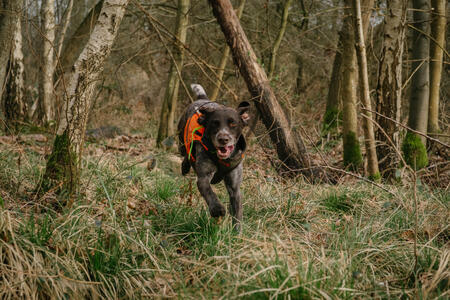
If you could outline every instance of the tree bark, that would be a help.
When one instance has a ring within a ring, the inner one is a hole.
[[[55,115],[55,102],[53,81],[54,67],[54,53],[55,29],[55,4],[54,0],[42,0],[41,7],[41,28],[42,36],[41,61],[42,67],[39,75],[39,92],[40,114],[40,118],[43,123],[47,125],[54,121]]]
[[[347,7],[340,39],[341,38],[343,50],[342,59],[342,86],[343,112],[343,137],[344,165],[353,169],[358,168],[362,162],[362,157],[358,137],[357,104],[356,94],[357,80],[355,41],[355,35],[353,18],[351,10],[352,5],[351,0],[344,1]],[[373,0],[364,0],[362,6],[367,9],[363,20],[363,31],[366,32],[369,22],[370,13],[373,6]]]
[[[356,52],[357,54],[360,83],[360,93],[363,105],[365,109],[362,113],[363,117],[362,120],[365,139],[365,144],[368,163],[368,176],[373,180],[378,180],[380,177],[375,143],[375,139],[372,118],[372,111],[369,87],[369,83],[367,67],[367,60],[361,13],[361,5],[360,0],[353,0],[353,9],[355,17]]]
[[[57,130],[52,152],[48,159],[45,172],[41,184],[41,194],[55,188],[69,196],[76,191],[79,181],[79,172],[86,127],[92,96],[99,76],[102,71],[104,62],[111,52],[111,48],[117,33],[127,5],[130,0],[105,0],[99,17],[87,44],[72,68],[68,91],[64,99],[63,116]]]
[[[342,64],[344,47],[344,42],[348,48],[349,46],[343,39],[348,37],[342,32],[345,28],[345,18],[344,16],[343,25],[339,37],[337,45],[337,49],[333,64],[328,93],[325,113],[323,118],[322,135],[326,135],[329,133],[335,133],[337,132],[339,120],[342,118],[341,111],[343,108],[342,92],[343,72]],[[363,32],[366,37],[367,32],[372,8],[375,0],[363,0],[362,3],[363,8],[362,15]],[[351,5],[348,1],[345,6]]]
[[[60,64],[60,58],[64,41],[64,40],[70,21],[73,8],[73,4],[74,0],[69,0],[64,16],[64,20],[62,23],[62,28],[58,36],[57,42],[55,42],[56,52],[54,66],[55,71],[56,69],[58,64]]]
[[[326,135],[329,133],[334,133],[337,131],[339,118],[340,118],[339,113],[339,102],[341,90],[341,75],[342,53],[342,47],[340,46],[342,43],[341,38],[339,38],[337,49],[334,60],[332,70],[327,98],[326,107],[325,113],[323,119],[322,131],[322,135]],[[342,37],[341,33],[339,37]]]
[[[441,81],[443,57],[443,50],[445,47],[446,14],[446,13],[446,0],[431,0],[432,10],[431,36],[434,40],[430,41],[430,86],[429,105],[428,128],[428,133],[438,133],[440,130],[439,123],[440,81]]]
[[[177,21],[176,19],[175,37],[173,51],[173,60],[170,67],[164,100],[161,109],[160,120],[157,141],[157,145],[160,146],[162,141],[175,133],[175,113],[178,96],[178,93],[180,81],[180,77],[184,59],[184,49],[183,45],[186,41],[188,22],[188,15],[190,0],[178,0]]]
[[[279,32],[275,41],[271,52],[269,65],[268,72],[268,79],[271,80],[273,76],[274,71],[276,62],[276,57],[278,53],[278,50],[280,46],[286,30],[290,5],[291,7],[292,0],[285,0],[281,22]]]
[[[210,100],[215,101],[217,99],[220,89],[224,73],[226,65],[227,64],[230,52],[230,48],[226,45],[222,56],[218,67],[218,70],[216,83],[210,98]],[[238,7],[238,11],[237,15],[240,20],[241,17],[245,6],[246,0],[241,0],[239,5]]]
[[[376,110],[378,113],[375,119],[380,128],[376,132],[376,138],[379,142],[377,153],[380,160],[379,164],[383,177],[392,178],[398,165],[399,161],[398,155],[392,148],[392,146],[399,148],[399,128],[396,123],[384,117],[388,117],[400,123],[402,92],[402,76],[403,54],[405,35],[405,26],[406,18],[407,0],[393,0],[387,2],[386,13],[383,26],[383,46],[380,59],[376,92]]]
[[[413,28],[412,61],[412,70],[410,102],[408,125],[411,128],[425,134],[427,133],[428,118],[429,100],[429,42],[427,36],[428,32],[429,5],[427,0],[413,0],[413,26],[416,28]],[[427,165],[428,161],[427,155],[425,147],[426,143],[425,137],[408,132],[402,147],[406,162],[414,168],[419,169]]]
[[[26,106],[24,100],[24,70],[22,46],[21,18],[18,16],[16,20],[15,30],[13,38],[13,45],[11,49],[10,59],[8,65],[7,76],[3,98],[3,108],[7,129],[17,131],[18,122],[26,120]],[[19,7],[20,11],[21,7]]]
[[[292,129],[285,114],[277,100],[272,90],[268,79],[264,71],[258,63],[256,56],[242,28],[229,0],[210,0],[209,2],[231,50],[235,64],[237,65],[247,85],[249,91],[259,112],[263,122],[277,151],[278,156],[282,163],[283,168],[290,172],[300,172],[304,174],[311,180],[320,180],[320,178],[316,178],[311,170],[311,163],[304,144],[301,138],[296,131]]]
[[[0,1],[0,99],[3,94],[3,90],[5,86],[5,80],[8,63],[10,56],[10,51],[13,44],[13,38],[15,30],[15,26],[17,25],[16,19],[17,19],[20,12],[18,8],[21,7],[22,0],[10,0],[8,1]]]
[[[103,4],[103,0],[98,0],[96,5],[91,9],[80,24],[75,31],[63,44],[63,49],[60,58],[60,62],[63,73],[68,72],[84,48],[90,37],[91,33],[98,18]],[[69,33],[72,30],[68,30]],[[59,68],[57,71],[60,72]]]
[[[351,12],[351,0],[346,0],[346,5],[349,7],[346,11],[346,15],[340,37],[342,41],[343,52],[342,57],[342,88],[343,110],[343,139],[344,165],[356,170],[362,164],[362,157],[358,137],[357,107],[356,92],[357,85],[356,78],[357,73],[356,64],[355,39],[353,25],[353,18]]]

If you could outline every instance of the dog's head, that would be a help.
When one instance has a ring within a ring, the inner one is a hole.
[[[247,125],[250,118],[248,111],[250,107],[249,103],[244,101],[240,103],[236,109],[223,106],[219,108],[200,108],[199,110],[202,115],[198,120],[199,124],[203,125],[205,129],[204,135],[210,139],[217,152],[217,157],[220,159],[226,159],[230,157],[235,149],[238,140],[242,133],[243,128]]]

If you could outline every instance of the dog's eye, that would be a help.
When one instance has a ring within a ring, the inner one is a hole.
[[[237,124],[234,120],[230,119],[229,122],[228,121],[230,127],[236,127],[237,125]]]
[[[216,120],[213,120],[212,122],[212,126],[215,127],[219,127],[220,125],[220,121]]]

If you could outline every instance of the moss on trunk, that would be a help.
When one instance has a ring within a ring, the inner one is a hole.
[[[405,137],[402,147],[403,156],[406,163],[414,169],[418,170],[426,166],[428,163],[427,151],[420,137],[412,132],[408,132]]]
[[[344,165],[349,168],[353,170],[357,169],[361,164],[362,162],[362,157],[359,142],[357,138],[355,133],[350,131],[346,134],[344,134],[344,139],[343,137],[344,145],[343,144],[344,152]]]
[[[70,195],[75,192],[79,177],[77,163],[78,161],[76,153],[71,149],[69,135],[67,130],[61,135],[57,135],[54,141],[53,150],[48,159],[45,172],[41,182],[41,195],[53,189],[58,193]]]
[[[339,111],[338,107],[327,107],[324,117],[322,128],[322,136],[324,136],[328,134],[329,133],[336,133],[338,128],[338,124],[341,119],[342,116],[340,111]]]

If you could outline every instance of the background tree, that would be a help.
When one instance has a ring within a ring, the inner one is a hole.
[[[439,114],[440,86],[442,74],[443,50],[445,46],[446,16],[446,0],[431,0],[432,11],[431,34],[432,40],[430,40],[430,84],[429,105],[428,128],[428,133],[437,133],[440,131],[439,122]]]
[[[269,81],[272,77],[275,69],[276,62],[276,58],[280,45],[285,33],[287,24],[290,6],[291,6],[292,0],[285,0],[283,7],[283,11],[281,21],[280,28],[276,39],[273,45],[272,50],[270,56],[269,66],[268,69],[268,75]]]
[[[343,151],[344,165],[354,169],[360,166],[362,162],[362,157],[358,137],[357,101],[356,98],[357,78],[356,61],[354,21],[351,10],[352,5],[351,0],[346,0],[346,15],[343,22],[343,28],[340,34],[343,36],[341,38],[343,50],[341,69],[342,67],[342,81],[341,94],[343,101]],[[368,21],[373,5],[373,0],[366,0],[361,3],[365,10],[365,17],[363,17],[363,33],[367,31]]]
[[[22,7],[20,0],[17,9],[17,18],[14,19],[16,23],[14,27],[13,43],[10,52],[10,56],[6,72],[7,76],[2,101],[3,109],[5,120],[5,124],[8,130],[12,130],[17,131],[19,122],[26,120],[27,113],[26,112],[26,106],[24,96],[24,66],[23,62],[22,39],[21,13]]]
[[[178,0],[177,16],[174,45],[172,53],[172,61],[168,76],[166,90],[164,100],[162,104],[161,110],[159,127],[157,139],[157,145],[161,145],[162,141],[175,133],[175,117],[176,107],[180,82],[181,72],[183,66],[184,56],[184,49],[183,45],[186,41],[188,22],[188,15],[190,0]]]
[[[53,76],[55,68],[54,46],[55,40],[55,0],[42,0],[41,7],[41,28],[42,40],[41,57],[42,55],[41,64],[42,62],[39,80],[39,97],[41,121],[45,124],[50,124],[55,118],[55,101],[53,81]]]
[[[383,176],[388,178],[394,176],[396,168],[398,164],[398,153],[391,147],[394,146],[399,150],[399,138],[400,128],[396,122],[400,122],[402,101],[402,78],[403,54],[405,35],[407,0],[395,0],[391,1],[387,1],[386,13],[383,22],[383,40],[380,60],[379,65],[378,80],[376,90],[376,108],[377,114],[375,119],[379,127],[376,131],[376,138],[379,142],[377,149],[379,164]]]
[[[8,1],[1,1],[0,4],[0,98],[3,93],[4,86],[7,66],[10,58],[10,50],[13,44],[13,39],[15,28],[17,25],[17,18],[19,18],[20,13],[18,8],[22,7],[21,6],[21,0],[12,0]]]
[[[429,90],[429,41],[427,36],[428,32],[429,5],[428,1],[424,0],[413,0],[413,23],[412,28],[413,34],[412,53],[411,58],[412,62],[411,87],[409,114],[408,123],[409,127],[424,134],[427,133],[428,118]],[[425,137],[416,134],[408,130],[402,147],[406,162],[413,167],[417,169],[422,168],[428,164],[428,159],[425,146],[426,142]]]
[[[130,0],[105,0],[93,31],[86,46],[73,66],[68,90],[64,101],[63,116],[57,130],[52,152],[47,161],[45,172],[41,184],[41,193],[62,185],[62,190],[70,195],[76,191],[79,180],[80,165],[87,121],[93,93],[97,80],[103,68],[103,63],[108,56],[117,33],[127,5]]]
[[[380,176],[378,166],[378,161],[376,152],[375,139],[372,120],[372,112],[367,65],[366,49],[364,38],[361,11],[361,5],[360,0],[353,0],[353,10],[355,18],[356,53],[357,53],[360,84],[360,92],[362,104],[364,109],[362,112],[363,117],[362,121],[365,139],[366,151],[368,163],[368,173],[370,178],[374,180],[378,180]]]
[[[216,100],[219,93],[223,78],[223,77],[228,60],[230,51],[230,48],[226,44],[221,59],[218,66],[218,70],[216,83],[210,98],[213,102],[214,101]],[[237,10],[237,15],[240,20],[241,17],[245,6],[246,0],[241,0],[239,6]]]
[[[342,53],[342,40],[343,35],[340,33],[338,43],[336,49],[330,80],[328,92],[325,112],[323,117],[322,134],[326,135],[330,133],[334,133],[337,131],[339,118],[340,118],[339,113],[340,109],[339,108],[341,88],[341,75]]]

